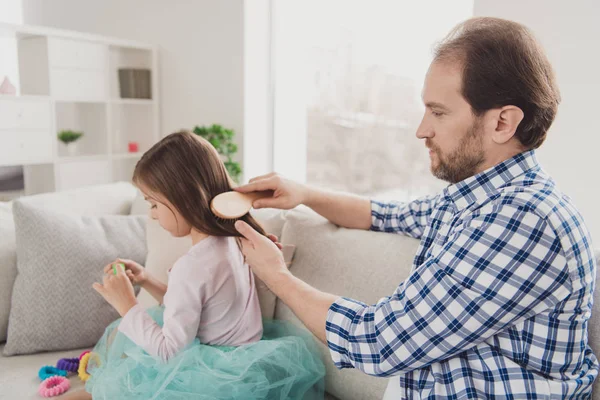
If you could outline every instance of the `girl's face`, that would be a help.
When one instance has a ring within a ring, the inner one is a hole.
[[[150,216],[153,220],[157,220],[163,229],[167,230],[173,237],[183,237],[189,235],[191,232],[191,225],[187,222],[170,202],[160,196],[146,190],[140,188],[150,206]]]

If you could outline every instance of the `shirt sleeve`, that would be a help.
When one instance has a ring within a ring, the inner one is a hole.
[[[400,284],[392,296],[382,299],[373,306],[342,297],[332,304],[327,315],[326,330],[331,357],[338,368],[357,368],[370,375],[387,376],[408,372],[448,358],[477,345],[502,330],[555,306],[569,295],[572,289],[566,259],[558,237],[544,219],[517,206],[504,205],[492,213],[478,216],[468,222],[422,264],[413,271],[406,281]]]
[[[380,202],[375,200],[371,200],[371,212],[372,220],[370,230],[377,231],[396,233],[403,233],[409,236],[419,239],[422,237],[424,229],[428,224],[436,203],[439,199],[439,196],[426,196],[407,203],[395,202]]]
[[[193,274],[193,269],[179,260],[170,273],[167,292],[164,298],[164,305],[163,324],[162,328],[154,321],[141,305],[137,305],[130,309],[123,318],[119,326],[120,331],[151,355],[156,356],[165,362],[192,343],[197,334],[200,322],[202,306],[205,298],[207,285],[199,281],[197,274]]]

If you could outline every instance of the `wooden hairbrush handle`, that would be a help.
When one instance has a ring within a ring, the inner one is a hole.
[[[273,195],[273,191],[270,190],[266,191],[259,191],[246,193],[242,194],[250,198],[253,202],[260,199],[272,197]]]

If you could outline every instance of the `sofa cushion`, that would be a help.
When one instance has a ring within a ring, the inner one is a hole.
[[[283,242],[297,245],[295,258],[291,268],[293,274],[313,286],[326,292],[349,297],[371,304],[386,296],[391,295],[396,288],[409,274],[419,241],[402,235],[345,229],[337,227],[308,209],[300,208],[288,213],[282,236]],[[327,368],[326,381],[326,390],[340,399],[350,400],[382,399],[388,379],[372,377],[357,370],[339,370],[333,365],[327,346],[321,345],[322,353]],[[289,308],[278,300],[275,314],[276,318],[291,321],[299,325],[300,323]]]
[[[0,388],[2,389],[0,393],[0,399],[38,400],[41,398],[37,392],[40,382],[37,375],[40,368],[47,365],[56,365],[57,361],[62,358],[71,358],[76,357],[85,349],[57,352],[49,352],[30,355],[25,355],[14,357],[4,357],[2,353],[4,345],[0,345]],[[85,384],[76,374],[68,376],[71,386],[69,393],[83,389]],[[323,400],[339,400],[330,394],[326,393]]]
[[[66,191],[47,193],[31,196],[24,197],[18,200],[29,204],[49,209],[80,215],[93,215],[97,216],[106,215],[128,215],[137,192],[136,188],[131,184],[127,182],[119,182],[109,184],[84,187]]]
[[[66,191],[40,194],[34,196],[22,197],[20,201],[50,209],[84,215],[129,214],[132,202],[137,190],[130,184],[126,182],[119,182],[110,184],[75,189]],[[0,342],[6,341],[11,296],[17,269],[16,260],[16,246],[14,237],[14,228],[11,203],[0,203]]]
[[[38,372],[41,367],[49,365],[54,367],[60,358],[69,358],[78,357],[85,350],[89,350],[89,348],[84,348],[73,350],[57,352],[47,352],[35,354],[12,357],[6,357],[2,355],[5,345],[0,345],[0,399],[40,400],[41,398],[37,391],[41,381],[38,376]],[[76,375],[70,375],[69,378],[71,388],[68,393],[84,388],[84,382]]]
[[[26,354],[41,351],[64,350],[94,345],[110,322],[118,318],[118,313],[97,293],[91,288],[92,284],[102,280],[104,266],[118,257],[124,257],[143,262],[146,254],[145,239],[145,217],[123,216],[109,216],[101,217],[79,216],[53,211],[33,206],[27,202],[16,201],[13,206],[17,247],[17,276],[13,290],[5,355]]]
[[[0,343],[6,340],[11,297],[13,284],[17,274],[16,263],[16,247],[14,227],[12,212],[12,204],[2,202],[0,205]]]

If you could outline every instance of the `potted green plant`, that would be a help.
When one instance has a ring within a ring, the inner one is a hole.
[[[238,182],[242,172],[241,166],[232,160],[232,156],[236,153],[238,149],[237,145],[232,141],[235,134],[232,129],[227,129],[218,124],[214,124],[210,126],[197,126],[193,129],[193,133],[202,137],[211,143],[222,157],[226,168],[229,174],[235,182]]]
[[[71,130],[63,130],[58,133],[58,139],[65,144],[69,155],[75,155],[77,150],[76,147],[76,141],[83,136],[83,132],[79,132]]]

